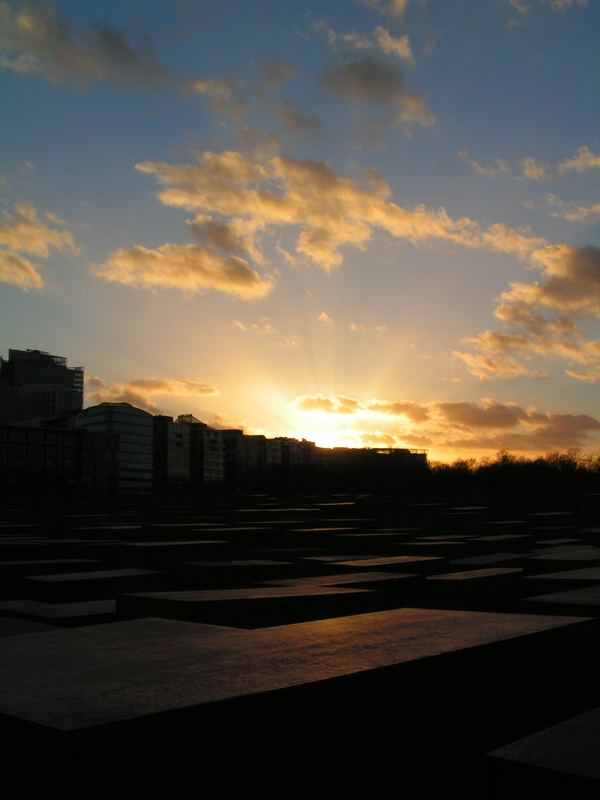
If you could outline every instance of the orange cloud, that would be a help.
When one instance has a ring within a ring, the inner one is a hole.
[[[363,444],[368,447],[392,447],[396,446],[396,439],[393,435],[384,433],[375,432],[373,433],[365,433],[360,435],[360,438]]]
[[[367,410],[377,413],[395,416],[404,416],[414,422],[422,422],[428,419],[429,415],[428,409],[421,404],[409,402],[395,402],[380,401],[371,403],[367,406]]]

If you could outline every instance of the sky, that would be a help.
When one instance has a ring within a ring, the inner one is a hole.
[[[432,461],[487,457],[501,450],[529,456],[579,448],[585,453],[600,449],[600,101],[600,2],[593,0],[207,0],[0,2],[0,78],[3,101],[0,159],[0,350],[34,348],[65,356],[86,373],[86,404],[123,400],[156,413],[191,413],[217,427],[242,427],[249,433],[305,437],[321,445],[424,448]]]

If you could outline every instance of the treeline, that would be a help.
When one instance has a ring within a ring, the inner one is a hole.
[[[279,469],[247,473],[236,489],[243,491],[271,491],[277,493],[313,492],[394,493],[442,493],[467,491],[516,489],[520,491],[543,491],[577,486],[600,490],[600,451],[586,455],[573,448],[565,453],[551,453],[541,457],[529,458],[516,456],[504,451],[498,452],[494,457],[477,459],[459,459],[452,463],[431,462],[427,463],[403,464],[384,457],[364,463],[351,459],[331,464],[314,464],[292,470]]]
[[[494,457],[477,459],[459,459],[450,464],[434,462],[429,464],[429,477],[432,487],[438,489],[470,488],[477,489],[515,488],[536,490],[579,485],[586,485],[600,487],[600,450],[586,454],[577,449],[569,449],[566,453],[555,452],[532,458],[514,455],[504,450],[497,453]]]

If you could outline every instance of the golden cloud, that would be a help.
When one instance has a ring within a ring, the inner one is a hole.
[[[560,173],[571,171],[582,172],[600,168],[600,154],[594,154],[588,146],[581,146],[576,152],[574,156],[561,162],[558,167]]]
[[[544,280],[534,283],[513,282],[509,290],[501,294],[494,316],[514,329],[507,332],[486,331],[463,341],[476,347],[477,353],[455,352],[455,356],[464,363],[472,374],[484,380],[493,377],[510,377],[527,374],[540,377],[540,372],[532,369],[510,354],[517,354],[529,361],[534,356],[560,358],[588,368],[584,370],[568,368],[566,374],[576,379],[594,383],[600,376],[600,341],[586,339],[577,325],[577,319],[600,318],[600,248],[591,246],[579,247],[563,244],[557,244],[534,251],[531,256],[531,264],[543,273]]]
[[[324,311],[318,315],[317,320],[322,323],[329,325],[333,325],[334,324],[334,320]]]
[[[318,20],[311,25],[312,29],[325,35],[331,48],[336,49],[343,48],[351,50],[365,50],[378,49],[386,55],[391,56],[397,56],[411,65],[415,63],[408,35],[404,35],[400,37],[395,37],[384,27],[378,26],[374,29],[372,38],[368,35],[351,32],[347,33],[339,33],[323,20]]]
[[[519,162],[520,164],[523,177],[528,179],[538,181],[548,176],[548,165],[538,162],[533,157],[525,157]]]
[[[263,335],[272,335],[277,331],[268,317],[264,317],[255,322],[245,323],[239,320],[234,320],[232,324],[236,328],[242,332]]]
[[[397,446],[434,447],[441,450],[474,449],[494,450],[507,449],[528,452],[546,452],[551,449],[572,447],[584,444],[600,430],[600,421],[586,414],[568,414],[538,410],[533,407],[523,407],[513,402],[500,402],[489,396],[478,401],[465,400],[455,402],[433,401],[423,403],[376,400],[365,402],[341,396],[306,395],[295,400],[296,409],[306,412],[320,411],[342,419],[344,415],[351,415],[353,430],[345,432],[359,444],[371,446]],[[373,424],[373,414],[383,414],[389,417],[385,423],[380,420]],[[410,419],[410,425],[403,424],[402,417]]]
[[[39,211],[35,206],[27,203],[17,203],[14,215],[7,212],[2,214],[0,225],[0,275],[0,281],[15,285],[24,291],[43,288],[44,281],[37,265],[21,255],[24,251],[47,259],[51,249],[62,250],[76,250],[72,234],[66,227],[66,223],[56,215],[48,212],[44,215],[47,222],[56,227],[51,227],[38,217]]]
[[[318,411],[333,414],[353,414],[360,410],[361,406],[357,400],[343,396],[335,396],[330,398],[319,395],[307,395],[296,399],[295,406],[302,411]]]
[[[390,16],[399,18],[404,15],[409,4],[409,0],[362,0],[363,4],[370,6],[381,12]]]
[[[592,221],[596,218],[600,218],[600,203],[593,204],[589,206],[579,205],[572,203],[565,203],[552,193],[545,196],[548,203],[556,209],[550,212],[553,217],[564,219],[571,222],[585,222]]]
[[[408,35],[404,35],[400,37],[395,37],[385,28],[379,26],[374,29],[375,39],[381,50],[388,55],[395,55],[402,59],[410,64],[415,64],[414,57],[412,52]]]
[[[421,404],[410,402],[398,402],[376,401],[367,405],[367,410],[376,413],[397,416],[404,416],[414,422],[422,422],[428,419],[429,415],[429,411],[427,407]]]
[[[41,289],[43,286],[43,279],[36,266],[26,259],[15,253],[0,251],[0,282],[8,283],[16,286],[24,291],[31,289]]]
[[[575,6],[585,7],[588,3],[588,0],[541,0],[541,2],[549,2],[553,10],[563,10]]]
[[[181,378],[136,378],[123,383],[108,383],[98,376],[86,376],[85,383],[88,404],[93,405],[104,402],[126,402],[155,414],[162,413],[153,400],[154,396],[215,396],[219,394],[218,389],[196,380]]]
[[[157,196],[163,204],[198,213],[197,235],[210,237],[208,244],[214,243],[215,226],[221,225],[220,242],[223,248],[229,246],[233,254],[239,254],[241,246],[249,256],[260,264],[255,233],[291,226],[300,229],[296,241],[296,253],[328,271],[338,267],[344,259],[339,249],[345,245],[363,249],[370,240],[375,228],[416,244],[437,239],[472,248],[485,248],[526,258],[532,251],[547,244],[543,238],[533,236],[529,228],[515,230],[499,222],[486,229],[470,218],[452,219],[444,209],[432,210],[422,206],[406,208],[389,201],[390,187],[377,172],[369,171],[360,183],[341,176],[327,163],[259,153],[251,159],[236,151],[218,153],[208,151],[199,155],[197,163],[174,165],[157,162],[144,162],[137,165],[137,169],[156,178],[163,187]],[[253,230],[244,238],[237,229],[232,239],[230,235],[232,224],[239,226],[243,218]],[[226,223],[214,222],[213,215],[229,219]],[[206,217],[212,220],[207,226]]]
[[[467,150],[461,150],[457,152],[457,156],[467,163],[472,169],[480,175],[488,177],[493,177],[510,172],[510,165],[505,161],[498,158],[494,159],[491,165],[486,166],[481,164],[469,156]]]
[[[396,437],[390,434],[376,432],[371,433],[365,433],[360,435],[360,438],[363,444],[368,447],[394,447],[396,444]]]
[[[529,413],[515,404],[502,404],[490,398],[486,398],[479,404],[468,402],[443,402],[437,403],[436,408],[443,418],[450,422],[472,428],[502,429],[516,427],[521,421],[530,419]]]
[[[248,266],[247,262],[236,256],[223,257],[209,248],[190,244],[166,244],[154,250],[139,245],[131,248],[118,250],[103,264],[93,268],[94,274],[108,281],[147,289],[163,288],[180,290],[193,293],[213,290],[230,294],[245,300],[257,299],[266,296],[272,289],[275,281],[269,276],[263,278]]]
[[[43,257],[48,257],[51,248],[59,250],[74,249],[74,242],[71,232],[65,229],[51,228],[38,218],[39,210],[34,206],[27,203],[19,203],[15,205],[16,214],[3,213],[0,225],[0,245],[12,251],[29,253]],[[53,214],[47,214],[46,218],[52,225],[64,225],[63,221]]]

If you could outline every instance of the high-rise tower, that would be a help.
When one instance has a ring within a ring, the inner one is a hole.
[[[10,349],[8,359],[0,358],[0,422],[16,422],[65,416],[79,412],[83,407],[83,392],[84,372],[83,367],[68,368],[66,358],[38,350],[20,350]]]

